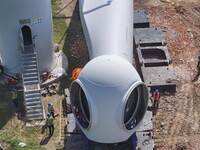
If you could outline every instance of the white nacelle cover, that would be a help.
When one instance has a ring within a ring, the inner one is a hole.
[[[71,86],[71,97],[72,109],[75,116],[79,125],[87,137],[92,140],[102,143],[112,143],[121,142],[126,140],[133,134],[140,124],[143,117],[145,113],[147,105],[146,101],[148,96],[146,86],[144,86],[137,72],[130,62],[121,57],[112,55],[104,55],[95,58],[88,63],[86,65],[81,72],[77,80],[74,81]],[[136,99],[131,99],[131,101],[135,101],[136,104],[134,112],[131,116],[131,118],[133,114],[137,115],[136,111],[142,107],[145,110],[142,110],[137,121],[136,125],[129,130],[127,130],[124,124],[124,111],[126,104],[128,98],[133,90],[136,90],[137,95],[133,97]],[[75,85],[79,85],[83,91],[87,102],[89,111],[88,118],[88,125],[84,128],[80,122],[83,121],[78,119],[80,115],[76,115],[77,108],[73,105],[80,102],[84,106],[80,106],[84,113],[85,108],[82,107],[87,106],[82,102],[83,96],[77,97],[73,95],[80,95],[77,92]],[[75,99],[79,99],[77,103]]]

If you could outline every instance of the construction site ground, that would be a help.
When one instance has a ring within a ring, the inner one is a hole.
[[[169,52],[172,59],[172,64],[177,77],[177,91],[175,95],[167,95],[163,94],[161,98],[157,115],[153,118],[155,150],[200,150],[200,79],[195,82],[191,82],[197,73],[197,57],[200,53],[200,0],[135,0],[135,9],[142,9],[146,11],[149,16],[151,27],[158,27],[162,28]],[[22,102],[23,96],[22,92],[19,93],[20,105],[19,110],[15,109],[12,103],[9,87],[6,85],[0,85],[0,144],[6,149],[31,149],[29,150],[35,149],[39,150],[46,149],[48,150],[63,149],[63,141],[60,141],[60,133],[61,121],[60,117],[62,109],[62,103],[64,99],[64,89],[69,86],[71,81],[69,80],[70,74],[75,67],[82,67],[88,62],[88,56],[86,43],[83,35],[79,18],[77,0],[53,0],[56,6],[56,12],[54,12],[53,17],[54,21],[63,20],[65,21],[63,35],[56,38],[55,43],[59,43],[60,47],[68,57],[69,61],[68,76],[63,78],[57,85],[57,95],[43,97],[44,107],[46,109],[47,102],[52,101],[56,110],[54,111],[60,115],[55,120],[55,133],[50,139],[45,135],[47,133],[41,134],[41,126],[30,127],[26,127],[23,119],[24,115],[24,110]],[[18,145],[19,142],[23,142],[27,143],[27,148],[20,148]],[[54,26],[54,33],[59,32],[58,26]]]
[[[200,53],[200,1],[196,0],[189,0],[191,1],[183,0],[135,0],[135,9],[145,9],[149,16],[150,22],[151,27],[158,27],[162,28],[167,45],[169,51],[172,59],[172,64],[176,73],[177,77],[177,93],[173,96],[162,95],[159,108],[157,115],[153,118],[155,149],[158,150],[199,150],[200,148],[200,80],[193,83],[192,81],[194,77],[197,73],[197,67],[198,56]]]

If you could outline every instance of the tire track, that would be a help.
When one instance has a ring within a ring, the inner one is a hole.
[[[176,113],[175,114],[175,118],[173,120],[173,124],[170,130],[170,139],[174,137],[174,139],[178,138],[177,137],[178,132],[179,133],[182,126],[182,123],[185,123],[185,121],[183,122],[184,119],[183,114],[184,106],[188,105],[187,104],[187,103],[188,102],[183,99],[176,99],[178,100],[178,104],[179,106]],[[177,144],[176,140],[172,140],[171,141],[170,145],[172,146],[172,149],[176,149],[176,142]]]
[[[198,96],[199,92],[198,94],[199,90],[199,86],[198,88],[199,84],[196,88],[196,85],[194,85],[193,96],[194,94],[194,113],[195,119],[194,128],[195,130],[194,131],[199,133],[200,131],[199,127],[200,123],[200,108],[199,110],[200,106],[199,95]]]
[[[169,136],[172,137],[173,137],[176,132],[176,130],[180,128],[180,119],[182,118],[181,113],[184,107],[184,105],[188,102],[186,101],[182,101],[184,100],[179,98],[176,99],[178,103],[178,107],[176,112],[175,115],[174,119],[173,119],[171,128],[169,130]]]
[[[199,102],[196,100],[198,99],[196,94],[195,93],[195,89],[196,88],[192,87],[192,91],[190,93],[192,94],[190,100],[191,106],[190,104],[189,110],[190,108],[190,112],[187,117],[189,121],[188,123],[187,130],[187,135],[193,134],[196,133],[197,129],[198,131],[199,125]]]
[[[176,149],[176,145],[180,143],[185,143],[185,144],[190,142],[194,142],[196,139],[200,139],[200,135],[193,135],[191,136],[180,136],[168,138],[156,139],[155,140],[155,145],[159,145],[159,147],[161,146],[160,143],[167,143],[167,145],[172,145],[172,149],[174,150]]]
[[[192,93],[192,89],[194,89],[190,86],[192,85],[188,85],[187,83],[186,87],[188,88],[183,91],[187,91],[187,92],[186,96],[184,100],[188,102],[188,105],[185,106],[184,118],[184,122],[182,122],[182,126],[181,130],[180,130],[183,136],[187,136],[185,135],[191,134],[191,124],[193,124],[195,119],[194,114],[194,101],[193,94],[189,94]]]
[[[189,103],[189,105],[185,107],[188,107],[188,111],[186,112],[186,116],[185,117],[187,120],[185,123],[184,129],[183,130],[185,131],[183,135],[185,136],[191,134],[191,124],[193,124],[194,118],[194,109],[193,105],[194,101],[193,98],[189,98],[191,99],[188,99]]]

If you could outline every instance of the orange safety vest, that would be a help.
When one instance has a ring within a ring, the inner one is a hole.
[[[160,93],[158,92],[154,92],[153,95],[154,102],[158,102],[160,97]]]

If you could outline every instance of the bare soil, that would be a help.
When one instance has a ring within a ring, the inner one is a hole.
[[[197,57],[200,53],[200,1],[196,0],[187,1],[185,0],[136,0],[135,3],[135,9],[142,9],[146,10],[149,16],[152,27],[161,27],[163,30],[168,49],[170,53],[173,62],[172,64],[176,73],[178,82],[177,87],[177,93],[173,96],[162,96],[159,109],[157,114],[153,120],[154,128],[155,150],[200,150],[200,102],[200,96],[199,92],[200,88],[200,82],[199,80],[193,83],[192,81],[194,77],[197,73]]]

